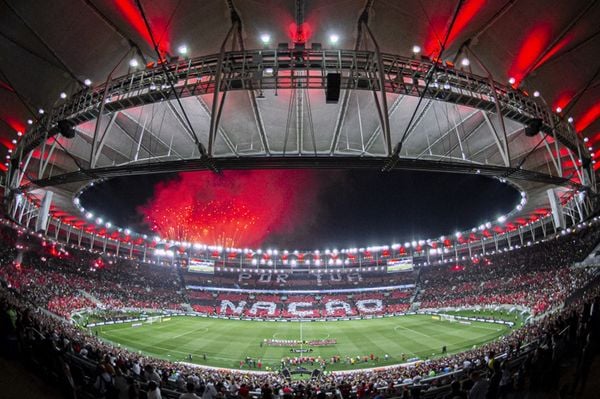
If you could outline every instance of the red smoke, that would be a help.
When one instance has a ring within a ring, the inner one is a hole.
[[[270,234],[290,231],[305,223],[311,213],[317,191],[317,186],[313,171],[299,170],[254,170],[250,171],[225,171],[220,174],[205,172],[181,173],[176,179],[155,185],[153,198],[138,210],[144,217],[150,228],[163,238],[170,240],[196,242],[227,247],[258,247]]]

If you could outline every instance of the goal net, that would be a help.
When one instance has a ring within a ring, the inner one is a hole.
[[[440,320],[443,321],[456,322],[456,320],[454,316],[453,315],[441,314],[440,315]]]
[[[149,324],[159,323],[162,322],[162,316],[151,316],[147,318],[146,323]]]

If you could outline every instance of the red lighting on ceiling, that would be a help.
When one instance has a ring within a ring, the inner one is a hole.
[[[14,90],[10,85],[3,81],[0,81],[0,88],[11,92],[14,92]]]
[[[449,20],[452,16],[451,14],[435,15],[430,18],[430,28],[425,41],[424,50],[424,54],[431,56],[438,56],[441,49],[441,45],[446,35]],[[464,30],[470,22],[485,4],[486,0],[467,0],[460,9],[452,29],[448,36],[446,47],[447,49]]]
[[[567,90],[562,92],[558,95],[558,97],[554,102],[552,107],[553,109],[557,109],[559,107],[564,110],[570,102],[574,96],[575,95],[575,91],[571,90]]]
[[[535,65],[532,69],[532,71],[536,70],[544,64],[566,46],[572,39],[572,35],[567,35],[561,40],[557,43],[549,50],[547,52]]]
[[[295,22],[294,22],[289,25],[288,30],[289,36],[293,43],[305,43],[309,40],[312,35],[312,29],[309,24],[305,22],[298,26]]]
[[[140,13],[133,0],[115,0],[115,3],[121,13],[129,23],[148,44],[153,48],[153,44],[150,34],[147,29],[144,21]],[[169,51],[170,39],[168,29],[167,31],[168,22],[165,17],[152,17],[148,16],[149,21],[154,37],[158,44],[161,55]],[[145,14],[148,14],[147,9]]]
[[[516,88],[522,82],[527,72],[534,64],[539,56],[548,44],[550,40],[551,32],[550,24],[544,23],[535,26],[530,30],[522,44],[509,70],[508,76],[514,77],[516,81],[514,85]]]
[[[581,132],[584,130],[600,117],[600,102],[597,102],[590,108],[586,111],[584,113],[581,117],[578,117],[575,122],[575,128],[577,132]]]

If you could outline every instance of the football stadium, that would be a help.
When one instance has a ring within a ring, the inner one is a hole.
[[[1,0],[0,5],[0,147],[6,157],[0,166],[0,364],[3,398],[193,399],[596,398],[600,389],[600,207],[596,174],[600,148],[600,1],[592,0],[558,1],[526,0],[56,0]]]

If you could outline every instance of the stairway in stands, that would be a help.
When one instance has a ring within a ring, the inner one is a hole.
[[[101,302],[98,298],[91,294],[83,290],[78,290],[79,293],[84,297],[90,300],[96,304],[97,305],[103,305],[102,300]]]
[[[420,307],[420,302],[417,301],[420,293],[421,291],[420,286],[421,268],[419,268],[418,271],[415,281],[415,288],[413,294],[410,299],[410,306],[409,311],[415,311],[419,309]]]

